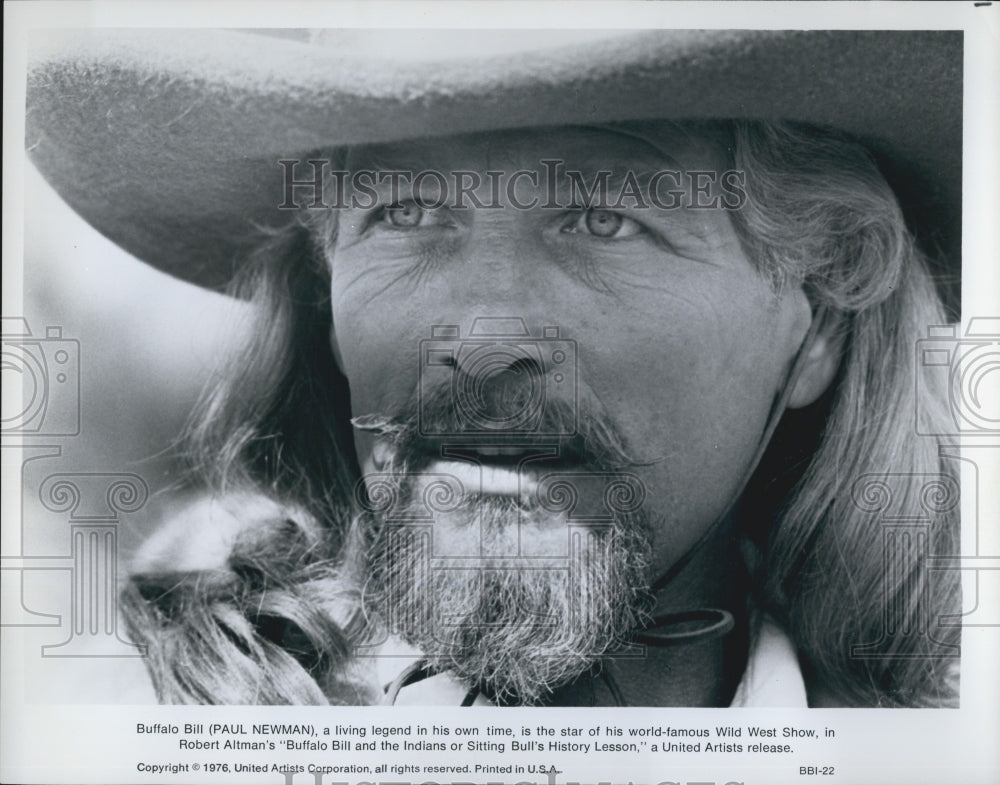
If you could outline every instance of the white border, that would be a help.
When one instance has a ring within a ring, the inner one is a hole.
[[[1000,106],[996,100],[1000,42],[1000,18],[995,7],[976,7],[971,3],[602,3],[269,3],[38,3],[5,5],[3,215],[3,314],[21,313],[25,168],[22,152],[26,31],[35,27],[128,26],[327,26],[460,27],[501,25],[508,28],[662,26],[700,28],[777,28],[961,29],[965,30],[964,260],[963,313],[968,316],[997,316],[1000,299],[1000,202],[997,185],[1000,168]],[[1000,777],[1000,707],[1000,627],[964,630],[962,709],[925,711],[811,710],[805,715],[782,711],[741,711],[738,720],[730,710],[605,709],[583,723],[579,711],[554,709],[462,710],[478,722],[567,724],[644,724],[655,714],[657,724],[707,726],[747,723],[829,725],[839,729],[836,756],[801,763],[835,764],[839,774],[822,780],[841,782],[996,782]],[[161,738],[135,736],[136,722],[258,721],[331,723],[335,721],[393,724],[457,720],[451,709],[276,709],[45,705],[26,703],[18,639],[4,632],[2,781],[39,782],[201,782],[205,774],[143,779],[134,769],[135,759],[167,760]],[[785,768],[764,767],[760,759],[733,759],[731,766],[706,765],[697,758],[672,758],[605,767],[588,758],[556,780],[627,782],[693,781],[798,782],[816,779]],[[1000,532],[985,522],[1000,520],[996,493],[978,500],[980,553],[1000,554]],[[980,463],[979,483],[997,487],[999,448],[988,463]],[[219,777],[212,782],[280,782],[273,776]],[[322,781],[397,780],[402,777],[342,775]],[[962,542],[971,542],[972,499],[963,499],[966,526]],[[4,488],[4,512],[19,511],[11,488]],[[1000,623],[998,597],[981,598],[994,604],[991,614]],[[966,576],[966,597],[975,595],[976,585]],[[496,775],[487,779],[514,782],[518,777]]]

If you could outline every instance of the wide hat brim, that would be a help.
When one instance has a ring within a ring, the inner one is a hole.
[[[223,288],[260,236],[258,228],[282,221],[283,170],[276,161],[345,145],[508,128],[604,123],[621,120],[731,118],[783,119],[836,127],[856,136],[871,148],[925,248],[956,270],[959,262],[962,141],[962,33],[954,31],[654,31],[587,34],[510,31],[358,32],[175,30],[49,32],[33,46],[28,78],[26,144],[35,165],[73,209],[103,234],[140,259],[175,276],[209,288]],[[394,35],[410,47],[382,55]]]

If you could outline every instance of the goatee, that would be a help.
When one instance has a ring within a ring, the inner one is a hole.
[[[651,600],[646,591],[651,550],[646,520],[640,512],[623,512],[598,524],[568,524],[565,518],[510,496],[468,495],[428,526],[398,521],[416,521],[418,504],[408,500],[413,517],[396,509],[390,522],[381,515],[370,514],[369,576],[364,593],[366,615],[423,652],[432,668],[447,670],[500,703],[533,705],[544,702],[553,691],[587,671],[593,664],[628,647],[633,632],[647,621]],[[563,559],[511,558],[512,535],[529,529],[565,532],[566,547]],[[481,556],[443,567],[435,565],[433,538],[465,527],[478,527]],[[413,499],[413,487],[400,487],[401,498]]]

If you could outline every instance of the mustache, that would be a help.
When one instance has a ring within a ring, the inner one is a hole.
[[[531,390],[525,388],[528,382],[506,380],[477,399],[474,416],[470,417],[462,401],[455,394],[455,385],[444,384],[416,391],[404,405],[395,411],[366,413],[352,418],[351,423],[356,429],[377,435],[389,448],[392,470],[415,471],[447,455],[460,455],[464,449],[488,456],[497,463],[516,462],[519,455],[542,449],[556,449],[552,459],[581,470],[610,472],[650,464],[632,453],[624,436],[602,404],[591,396],[572,401],[556,398],[547,399],[530,418],[519,415],[517,410],[532,405]]]

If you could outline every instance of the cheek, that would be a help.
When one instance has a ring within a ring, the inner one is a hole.
[[[766,416],[796,346],[783,313],[770,294],[743,302],[722,296],[669,303],[672,307],[635,313],[614,335],[594,336],[589,353],[582,344],[583,378],[590,381],[607,409],[631,424],[639,438],[650,429],[669,426],[686,434],[699,433],[705,441],[735,440],[742,430],[754,431],[753,415]]]
[[[709,471],[713,465],[739,464],[755,446],[779,384],[779,374],[766,362],[757,362],[752,354],[742,354],[734,344],[723,340],[711,341],[703,339],[684,342],[650,341],[639,354],[642,359],[626,358],[624,351],[604,360],[603,381],[596,392],[645,459],[671,462],[675,473],[696,477]]]
[[[740,490],[740,484],[759,445],[773,403],[781,385],[795,344],[786,320],[769,295],[762,315],[753,307],[740,311],[706,306],[679,319],[662,320],[653,328],[623,332],[627,339],[616,350],[597,353],[591,360],[602,367],[588,376],[595,380],[595,392],[614,417],[635,453],[651,463],[636,470],[645,485],[651,512],[665,523],[655,536],[657,551],[666,564],[681,554],[721,515]],[[653,332],[666,338],[651,338]]]
[[[352,415],[391,411],[405,401],[412,392],[415,382],[407,378],[406,369],[416,366],[416,343],[400,333],[398,322],[384,317],[372,306],[344,297],[337,298],[335,289],[332,305],[334,314],[331,347],[350,386]]]

